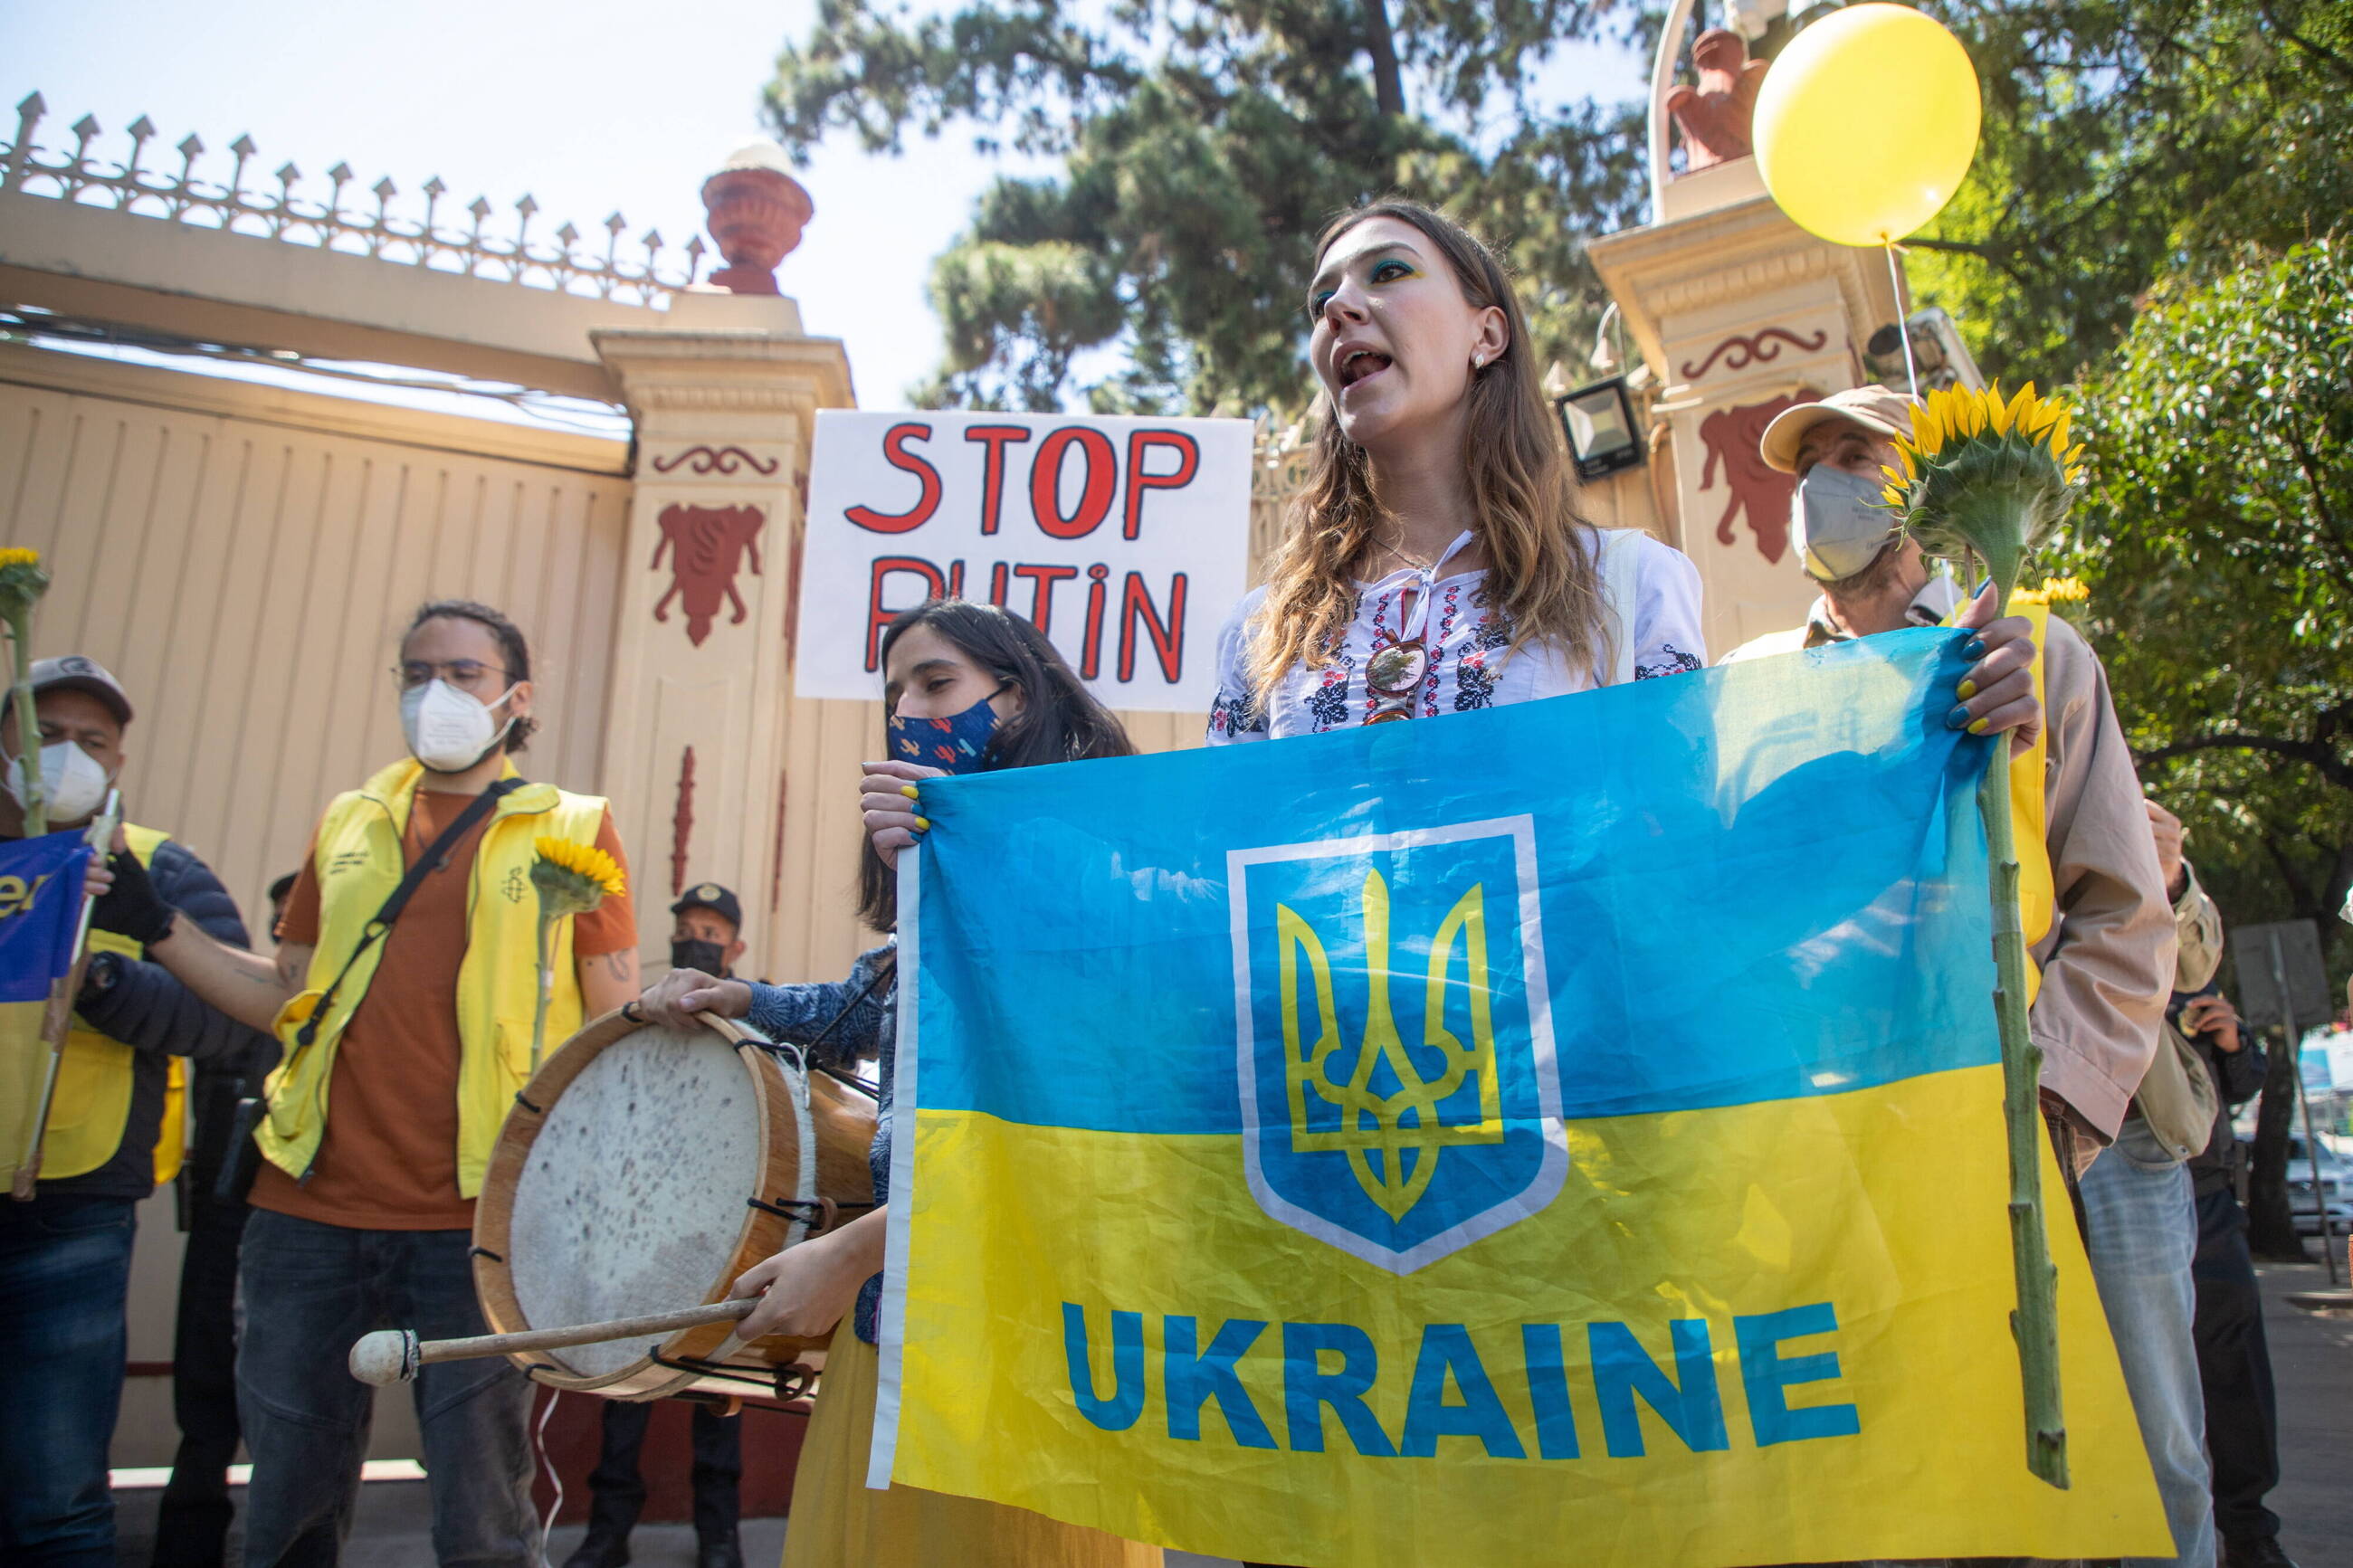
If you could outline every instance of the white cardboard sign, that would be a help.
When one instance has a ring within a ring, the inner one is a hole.
[[[1202,712],[1214,698],[1217,634],[1244,591],[1253,431],[1248,420],[830,411],[817,414],[797,647],[797,691],[805,698],[874,700],[883,691],[876,651],[892,617],[933,596],[954,595],[998,604],[1039,625],[1102,702],[1113,709]]]

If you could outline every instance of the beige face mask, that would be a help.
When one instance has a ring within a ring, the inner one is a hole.
[[[1880,554],[1895,532],[1894,512],[1881,501],[1882,486],[1838,467],[1818,462],[1800,481],[1791,503],[1792,533],[1805,571],[1820,582],[1835,582],[1862,573]]]

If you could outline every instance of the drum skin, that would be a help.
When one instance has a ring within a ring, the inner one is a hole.
[[[491,1156],[476,1215],[474,1268],[478,1296],[491,1332],[555,1328],[722,1300],[741,1271],[783,1247],[797,1221],[803,1237],[824,1228],[815,1208],[775,1212],[754,1205],[829,1200],[847,1220],[873,1202],[867,1154],[876,1123],[873,1098],[821,1072],[807,1074],[808,1117],[816,1140],[814,1191],[803,1192],[799,1122],[786,1067],[725,1020],[702,1016],[700,1028],[673,1032],[638,1023],[617,1012],[593,1021],[546,1059],[511,1110]],[[659,1344],[609,1342],[513,1357],[550,1387],[640,1400],[701,1389],[754,1395],[783,1367],[821,1362],[826,1338],[770,1337],[725,1352],[723,1373],[691,1364],[722,1352],[733,1325],[722,1323],[685,1331]]]

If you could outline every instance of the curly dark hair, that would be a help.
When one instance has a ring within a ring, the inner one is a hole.
[[[418,607],[402,636],[402,644],[427,621],[438,618],[459,618],[473,621],[490,631],[499,645],[511,684],[531,679],[530,652],[523,633],[509,617],[496,609],[475,601],[453,598],[429,601]],[[503,750],[510,754],[525,751],[529,736],[538,729],[537,721],[527,716],[517,718],[507,729]]]

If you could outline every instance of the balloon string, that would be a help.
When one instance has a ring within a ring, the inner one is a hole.
[[[1896,258],[1896,247],[1893,239],[1883,239],[1883,244],[1885,250],[1890,272],[1893,295],[1897,310],[1899,336],[1902,342],[1908,383],[1912,397],[1916,401],[1920,399],[1920,392],[1905,310],[1905,291]]]

